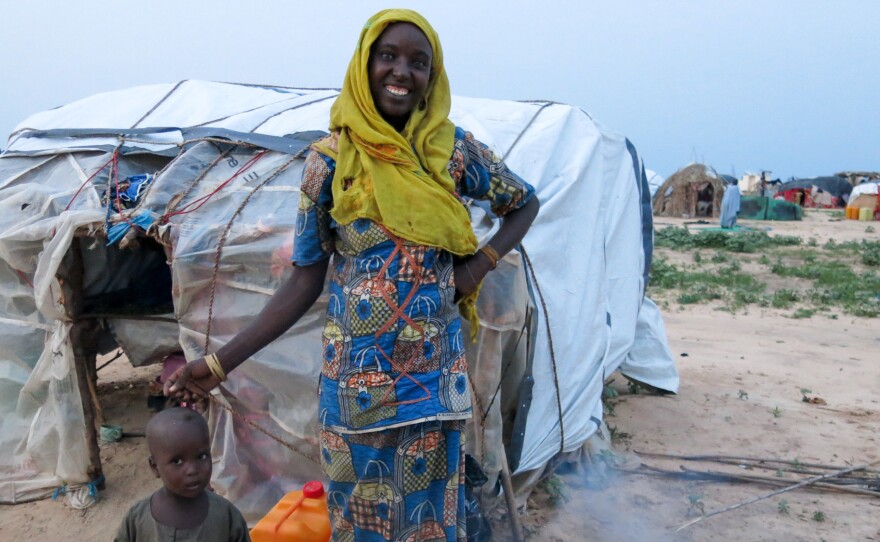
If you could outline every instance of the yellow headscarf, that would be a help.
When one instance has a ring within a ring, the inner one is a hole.
[[[474,254],[477,244],[467,210],[454,195],[455,185],[447,170],[454,143],[454,126],[449,119],[451,96],[438,35],[426,20],[414,11],[400,9],[382,10],[369,19],[362,30],[357,47],[349,65],[341,92],[331,109],[330,130],[339,132],[338,151],[321,141],[313,147],[336,160],[336,169],[332,183],[333,205],[331,215],[339,224],[347,224],[358,218],[367,218],[383,225],[394,234],[412,242],[442,248],[456,255]],[[432,75],[424,98],[425,106],[419,106],[412,112],[403,132],[397,132],[376,109],[370,90],[368,67],[372,45],[389,25],[396,22],[406,22],[417,26],[427,37],[433,52]]]

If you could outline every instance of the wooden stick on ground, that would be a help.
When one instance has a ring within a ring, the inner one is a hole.
[[[735,474],[687,469],[680,471],[670,471],[643,464],[643,470],[614,469],[619,472],[649,476],[663,476],[696,480],[722,482],[732,482],[757,483],[779,487],[788,485],[788,482],[782,479],[758,476],[739,475]],[[880,492],[867,489],[853,488],[849,486],[820,482],[815,482],[809,486],[812,488],[841,493],[855,494],[876,497],[880,496]]]
[[[699,517],[680,526],[675,532],[678,532],[705,519],[715,516],[728,511],[734,510],[753,503],[812,484],[819,481],[840,476],[852,472],[865,469],[880,463],[880,459],[873,462],[844,469],[824,475],[807,479],[793,485],[750,500]]]
[[[523,542],[523,531],[518,511],[509,467],[505,451],[502,449],[501,458],[501,480],[511,522],[511,526],[513,533],[513,542]]]
[[[790,466],[788,462],[761,460],[748,461],[729,459],[720,456],[713,459],[682,459],[685,461],[691,461],[705,463],[715,463],[727,465],[732,465],[749,469],[758,469],[772,471],[777,471],[803,475],[821,475],[827,473],[821,471],[834,470],[842,468],[841,466],[823,466],[812,468],[805,468],[803,464],[797,463],[797,467]],[[856,483],[866,485],[872,482],[880,483],[880,478],[871,476],[861,477],[841,476],[836,483]],[[865,468],[865,472],[870,474],[874,471]]]
[[[756,475],[742,475],[738,474],[714,471],[702,471],[681,467],[683,472],[713,477],[719,480],[728,479],[732,481],[740,481],[745,482],[760,483],[777,486],[789,486],[788,481],[782,479]],[[880,497],[880,492],[831,483],[826,483],[817,481],[809,485],[825,490],[837,492],[863,495],[875,497]]]
[[[816,463],[804,463],[797,461],[778,459],[771,459],[751,457],[722,455],[682,455],[663,453],[633,450],[638,455],[642,455],[652,457],[693,461],[716,462],[722,462],[721,460],[730,460],[744,462],[750,462],[780,464],[796,466],[808,468],[817,468],[837,471],[841,466],[820,464]],[[880,473],[880,471],[872,469],[862,469],[867,472],[876,473]]]

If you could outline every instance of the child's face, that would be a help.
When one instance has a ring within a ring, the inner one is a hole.
[[[183,497],[192,498],[200,495],[205,489],[210,481],[212,470],[212,462],[209,438],[206,430],[195,424],[180,424],[171,427],[157,442],[151,443],[152,452],[149,462],[152,470],[157,477],[161,479],[167,491]]]

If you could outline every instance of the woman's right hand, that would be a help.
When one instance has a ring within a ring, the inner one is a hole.
[[[221,380],[211,373],[204,358],[200,358],[186,364],[175,371],[165,382],[163,389],[164,395],[188,402],[202,398],[214,388],[220,384]]]

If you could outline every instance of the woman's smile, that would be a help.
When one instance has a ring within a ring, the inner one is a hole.
[[[388,92],[396,96],[404,96],[409,94],[410,90],[402,87],[391,86],[389,85],[385,87]]]
[[[403,130],[410,116],[426,95],[430,81],[433,51],[424,33],[417,27],[409,23],[395,23],[388,26],[374,44],[371,50],[368,72],[370,91],[376,108],[382,117],[398,131]]]

